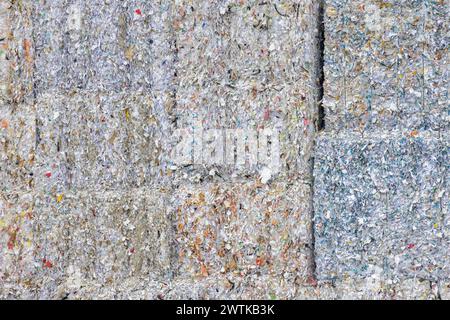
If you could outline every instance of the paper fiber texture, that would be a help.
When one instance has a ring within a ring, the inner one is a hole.
[[[0,0],[0,297],[14,299],[449,299],[450,221],[448,194],[448,1],[182,0],[168,1],[114,0]]]
[[[319,280],[341,283],[350,279],[365,282],[365,289],[379,293],[389,291],[392,284],[404,284],[403,298],[420,298],[412,293],[421,291],[411,278],[425,280],[440,297],[444,296],[449,275],[448,220],[448,53],[448,1],[325,1],[324,14],[325,37],[324,68],[324,98],[325,130],[316,139],[314,174],[314,213],[316,274]],[[346,288],[347,293],[361,290]]]
[[[341,130],[412,129],[437,130],[448,127],[448,47],[448,1],[338,1],[328,0],[326,4],[324,16],[325,26],[325,63],[324,104],[329,129]]]

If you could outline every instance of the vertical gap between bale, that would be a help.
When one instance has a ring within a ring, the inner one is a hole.
[[[316,134],[325,129],[325,112],[323,104],[324,90],[324,45],[325,39],[324,20],[325,0],[320,0],[318,4],[317,12],[317,38],[315,43],[316,49],[316,68],[315,73],[317,78],[315,79],[316,83],[317,95],[316,103],[317,107],[317,117]],[[315,228],[314,223],[315,212],[314,203],[314,188],[315,184],[314,169],[315,165],[314,148],[317,141],[314,140],[310,166],[310,179],[311,186],[310,195],[310,213],[311,225],[310,229],[311,235],[311,259],[310,266],[312,277],[310,285],[317,285],[316,259],[315,244],[315,236],[314,232]]]
[[[317,119],[316,128],[316,135],[325,129],[325,110],[323,105],[324,89],[324,61],[325,39],[324,17],[325,5],[325,0],[320,0],[316,9],[317,19],[317,37],[315,42],[316,50],[315,79],[314,79],[316,86],[317,94],[315,102],[316,104]],[[311,278],[308,282],[315,287],[317,284],[316,258],[315,243],[315,237],[314,232],[315,228],[314,223],[315,212],[314,205],[314,171],[315,161],[314,152],[316,141],[314,138],[310,162],[310,188],[311,186],[310,195],[310,216],[311,224],[310,228],[311,240],[311,246],[310,250],[311,254],[310,265]]]
[[[318,50],[318,64],[317,69],[318,83],[318,123],[317,128],[319,132],[325,129],[325,110],[323,105],[324,89],[324,52],[325,44],[324,15],[324,4],[325,0],[319,0],[318,21],[318,44],[317,42]]]

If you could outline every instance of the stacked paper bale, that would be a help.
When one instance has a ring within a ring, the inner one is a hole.
[[[162,155],[162,128],[167,126],[166,108],[173,100],[169,72],[172,68],[170,59],[171,37],[170,4],[154,2],[150,4],[138,1],[112,2],[60,1],[41,1],[2,1],[2,31],[2,47],[7,51],[5,60],[2,48],[1,143],[1,165],[0,232],[2,241],[1,292],[2,297],[17,297],[54,298],[92,282],[93,286],[112,285],[132,277],[169,279],[171,271],[170,223],[165,202],[169,192],[154,178],[161,175]]]
[[[446,19],[449,4],[445,1],[330,1],[325,5],[325,82],[324,86],[325,130],[317,140],[314,171],[315,251],[318,280],[339,282],[348,279],[372,278],[386,287],[418,278],[433,283],[442,282],[441,288],[449,278],[448,221],[448,82],[446,67],[448,63],[447,46],[448,23]]]
[[[261,162],[251,166],[249,158],[242,168],[234,162],[209,164],[202,161],[184,166],[173,165],[172,182],[174,193],[169,202],[175,230],[174,241],[177,255],[174,284],[170,297],[216,296],[266,297],[293,297],[299,285],[304,285],[313,280],[311,222],[311,153],[317,116],[317,93],[316,72],[318,5],[315,1],[177,1],[174,10],[174,29],[176,54],[174,86],[176,90],[176,104],[173,109],[174,127],[191,133],[201,125],[204,130],[214,129],[231,130],[244,134],[250,130],[270,129],[279,131],[280,157],[280,168],[278,172],[272,167]],[[219,139],[225,138],[226,130],[219,133]],[[186,293],[188,287],[193,294]]]
[[[176,91],[176,104],[173,111],[177,128],[189,128],[200,123],[204,129],[260,129],[267,128],[279,131],[284,176],[308,177],[310,171],[308,166],[316,116],[315,76],[316,68],[317,5],[310,1],[227,1],[205,1],[195,4],[190,1],[180,1],[174,9],[174,30],[177,56],[175,67],[177,75],[174,80]],[[259,175],[258,167],[240,171],[234,167],[228,170],[221,168],[216,169],[228,182],[233,178]],[[208,179],[209,170],[199,171],[200,179]]]
[[[55,1],[2,1],[2,33],[7,34],[8,61],[2,57],[2,129],[2,171],[1,231],[3,243],[2,296],[62,297],[102,289],[127,293],[135,284],[133,279],[154,279],[153,296],[166,293],[174,298],[186,295],[185,288],[199,287],[192,291],[214,293],[216,280],[223,284],[224,294],[251,297],[266,296],[294,297],[297,285],[312,281],[311,194],[311,155],[317,102],[317,5],[312,1],[152,1],[104,1],[59,0]],[[256,130],[271,129],[280,131],[281,169],[277,172],[259,165],[242,169],[219,164],[213,166],[203,163],[184,167],[175,165],[172,155],[175,131],[191,126],[200,119],[205,129]]]
[[[16,3],[12,5],[10,1],[0,1],[0,8],[0,124],[0,279],[1,295],[20,294],[17,290],[26,287],[31,273],[34,267],[33,228],[32,220],[34,215],[33,182],[34,146],[35,137],[34,122],[34,107],[31,100],[32,96],[33,49],[31,43],[31,12],[28,5],[20,6]]]
[[[446,39],[448,2],[441,1],[326,1],[325,16],[325,92],[324,104],[327,117],[327,126],[329,130],[345,130],[366,131],[398,129],[413,130],[437,130],[445,127],[448,120],[447,109],[448,101],[446,69],[447,55],[447,43]]]
[[[52,261],[53,267],[48,270],[55,282],[44,286],[48,296],[72,290],[68,286],[73,282],[91,283],[95,286],[115,285],[129,278],[153,278],[166,281],[171,277],[172,250],[170,233],[172,229],[166,206],[167,191],[159,179],[163,174],[163,158],[164,136],[170,135],[167,112],[173,102],[170,74],[173,70],[171,35],[171,4],[166,2],[143,2],[139,1],[113,2],[60,1],[43,6],[40,2],[34,6],[36,23],[41,29],[35,31],[38,57],[35,79],[38,91],[36,101],[37,116],[36,129],[39,134],[36,153],[36,209],[40,217],[36,225],[45,230],[35,239],[41,248],[40,255],[47,261]],[[49,67],[56,72],[52,83],[47,75]]]
[[[444,1],[325,1],[324,105],[325,129],[317,141],[313,178],[312,163],[315,128],[320,122],[318,104],[321,64],[319,36],[321,0],[227,1],[86,1],[80,0],[24,1],[0,1],[0,297],[5,298],[258,298],[361,298],[380,299],[403,298],[448,298],[450,221],[448,196],[447,21],[448,4]],[[280,134],[280,171],[261,163],[240,167],[232,164],[198,162],[179,165],[171,152],[179,140],[178,130],[191,135],[200,123],[204,129],[221,129],[249,135],[249,130],[277,130]],[[311,234],[314,211],[315,243]]]

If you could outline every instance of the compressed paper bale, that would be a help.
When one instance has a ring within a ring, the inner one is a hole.
[[[434,284],[429,281],[421,279],[407,279],[400,281],[395,287],[395,291],[391,293],[393,294],[392,299],[399,300],[428,300],[437,298],[437,288]]]
[[[7,52],[8,48],[8,44],[7,40],[9,36],[10,32],[10,21],[9,17],[10,13],[10,5],[9,1],[1,1],[0,4],[0,67],[0,104],[4,103],[5,100],[7,100],[8,87],[9,65]]]
[[[164,166],[168,163],[169,151],[164,136],[171,137],[170,113],[175,102],[172,80],[175,71],[173,67],[174,51],[172,36],[172,16],[170,3],[133,1],[90,3],[79,1],[61,1],[54,4],[36,3],[35,7],[38,29],[36,35],[40,60],[37,64],[36,87],[40,111],[37,131],[40,136],[39,157],[41,170],[39,178],[50,172],[53,179],[44,178],[40,179],[45,188],[85,188],[93,184],[111,188],[155,184],[154,176],[164,174],[164,170],[158,166]],[[43,126],[54,123],[51,128],[41,128],[39,122]],[[155,127],[164,129],[157,135]],[[56,102],[60,107],[54,108]]]
[[[43,261],[43,272],[47,273],[59,283],[68,277],[78,275],[83,279],[97,281],[102,284],[120,281],[128,277],[146,275],[168,276],[171,256],[170,239],[170,225],[165,209],[165,195],[157,190],[133,190],[128,191],[92,192],[87,191],[71,193],[40,195],[36,202],[37,221],[35,225],[35,242],[40,248],[36,255]]]
[[[366,279],[349,279],[328,283],[320,283],[314,286],[293,285],[277,277],[258,276],[247,278],[229,280],[222,276],[194,280],[190,279],[174,279],[167,288],[160,290],[159,296],[165,299],[265,299],[332,300],[393,300],[414,299],[423,300],[438,299],[439,295],[437,284],[421,279],[406,279],[395,283],[389,282],[385,279],[370,278]]]
[[[281,300],[294,299],[299,297],[299,292],[302,291],[301,300],[317,298],[317,294],[312,286],[304,287],[293,283],[279,277],[273,277],[265,275],[255,275],[247,277],[229,279],[228,277],[221,275],[219,276],[193,280],[191,279],[182,279],[176,278],[170,285],[170,290],[163,296],[167,299],[210,299],[233,300],[239,299],[250,300]]]
[[[263,185],[257,182],[245,182],[233,184],[224,184],[184,185],[177,189],[169,204],[176,229],[176,238],[178,257],[178,267],[177,274],[204,277],[221,273],[236,277],[254,274],[259,274],[280,276],[291,282],[297,279],[304,281],[311,276],[311,255],[310,249],[311,242],[309,212],[309,203],[310,189],[307,185],[299,184],[275,183],[269,186]]]
[[[37,97],[35,105],[36,115],[35,134],[36,132],[36,156],[34,170],[35,184],[36,190],[57,192],[62,190],[68,186],[68,178],[67,180],[68,171],[67,156],[62,146],[67,144],[67,139],[63,134],[64,127],[67,127],[67,122],[60,121],[64,116],[64,98],[56,94],[52,94],[48,93]],[[66,100],[71,99],[68,96]]]
[[[78,0],[73,1],[68,0],[62,6],[63,10],[54,10],[52,5],[49,11],[54,11],[65,19],[58,26],[64,33],[62,38],[63,42],[60,48],[62,52],[58,53],[64,57],[63,72],[62,76],[56,79],[59,88],[70,90],[72,88],[85,88],[92,74],[92,70],[88,68],[94,59],[90,54],[92,49],[89,46],[89,42],[93,34],[90,24],[91,20],[88,13],[89,8],[84,1]],[[39,34],[39,30],[46,31],[48,36],[49,31],[53,32],[55,30],[46,28],[39,29],[35,28],[35,34]]]
[[[173,30],[173,3],[162,1],[155,1],[148,3],[144,1],[132,0],[124,3],[123,6],[127,8],[127,47],[125,51],[125,56],[129,63],[129,70],[127,70],[127,76],[128,86],[133,90],[151,90],[155,92],[172,92],[171,81],[176,73],[173,69],[173,65],[175,58],[175,48]]]
[[[253,91],[253,100],[258,96],[258,84],[261,88],[268,73],[269,65],[268,37],[269,31],[269,18],[266,14],[270,8],[269,4],[258,5],[258,1],[252,1],[246,6],[233,3],[222,4],[216,1],[198,3],[187,6],[181,1],[175,16],[176,22],[175,34],[177,39],[178,57],[176,65],[177,69],[177,97],[179,109],[179,126],[187,126],[192,117],[197,118],[208,127],[213,128],[237,126],[255,125],[257,120],[263,120],[264,110],[269,106],[250,100]],[[252,105],[256,109],[251,111]]]
[[[0,105],[0,191],[8,193],[30,190],[33,188],[33,173],[35,157],[35,133],[34,129],[35,121],[35,114],[32,106],[26,105],[17,106],[5,105]]]
[[[36,215],[33,227],[34,234],[33,243],[36,248],[35,255],[36,267],[34,273],[35,287],[41,291],[38,295],[51,298],[60,284],[64,282],[66,277],[70,277],[77,273],[84,278],[95,276],[95,266],[94,261],[96,253],[96,238],[95,219],[90,208],[92,204],[88,202],[88,198],[77,194],[73,195],[65,193],[36,193],[35,210]]]
[[[354,279],[350,278],[329,283],[321,283],[316,287],[314,291],[308,290],[305,296],[299,296],[300,299],[310,299],[312,298],[340,300],[402,300],[406,299],[427,300],[439,298],[436,284],[423,279],[406,279],[394,282],[390,279],[386,279],[374,277],[370,277],[366,279]]]
[[[294,286],[284,283],[278,278],[259,277],[255,282],[246,280],[230,284],[228,280],[223,278],[218,278],[213,281],[206,279],[194,282],[190,280],[178,280],[171,283],[169,290],[161,294],[166,299],[281,299],[316,300],[395,300],[414,299],[418,300],[443,299],[448,299],[441,285],[439,292],[435,283],[421,279],[406,279],[392,284],[384,280],[362,279],[358,280],[352,279],[332,283],[322,283],[315,287],[309,286]]]
[[[393,183],[389,185],[388,202],[388,222],[387,231],[392,237],[385,240],[385,245],[390,251],[391,255],[387,260],[393,274],[398,272],[405,276],[415,276],[427,279],[434,279],[442,277],[447,278],[449,274],[441,269],[449,260],[447,247],[442,240],[443,227],[441,222],[443,194],[445,190],[444,172],[446,164],[444,160],[445,150],[441,141],[434,135],[419,137],[410,142],[405,138],[387,147],[387,154],[397,155],[393,157],[387,157],[388,165],[390,172],[388,177]]]
[[[125,53],[127,49],[126,46],[127,25],[126,16],[127,8],[121,2],[111,1],[107,3],[103,2],[91,2],[87,3],[89,18],[89,32],[90,36],[89,41],[89,47],[91,54],[91,58],[92,64],[88,67],[91,74],[88,85],[88,88],[97,90],[102,89],[116,91],[121,91],[127,87],[128,83],[127,76],[128,68]]]
[[[319,286],[300,286],[297,290],[297,294],[291,299],[294,300],[336,300],[337,298],[336,294],[335,289],[331,283],[327,283]]]
[[[406,278],[394,282],[390,279],[386,280],[385,285],[384,295],[384,299],[397,300],[434,300],[439,299],[438,285],[434,282],[430,281],[426,279],[416,278]]]
[[[334,300],[351,299],[377,300],[417,299],[423,300],[446,298],[434,283],[418,279],[406,279],[397,283],[389,283],[385,281],[361,280],[354,280],[350,279],[333,283],[322,283],[316,286],[295,286],[279,278],[264,276],[258,276],[229,280],[224,275],[200,279],[184,278],[177,278],[169,282],[162,282],[152,279],[136,277],[128,278],[122,282],[100,286],[94,281],[83,281],[81,286],[73,279],[59,286],[58,294],[53,298],[82,299],[124,299],[128,298],[139,299],[161,299],[166,300],[183,299],[191,300],[220,299],[224,300],[243,299],[296,299],[305,300],[330,299]]]
[[[160,295],[164,298],[172,300],[176,299],[197,300],[213,299],[226,300],[234,300],[239,299],[248,300],[263,299],[268,300],[281,299],[279,300],[293,299],[298,289],[298,286],[282,278],[263,275],[255,275],[246,277],[229,279],[226,275],[217,275],[217,276],[199,279],[185,278],[175,278],[169,285],[168,289]]]
[[[299,3],[292,1],[251,1],[244,3],[233,1],[196,3],[181,0],[174,9],[174,28],[177,52],[175,85],[177,102],[174,111],[176,129],[193,129],[201,125],[205,129],[228,129],[233,130],[271,128],[280,131],[282,171],[305,176],[309,174],[309,149],[311,145],[316,115],[314,102],[317,98],[313,68],[316,46],[317,5],[309,1]],[[206,179],[211,168],[218,172],[227,181],[233,176],[258,176],[264,164],[242,170],[228,164],[212,166],[200,159],[200,166],[189,167],[183,171],[189,179],[197,174]]]
[[[318,275],[323,278],[330,277],[337,277],[340,270],[335,268],[337,261],[344,261],[352,265],[357,263],[361,268],[365,264],[382,264],[383,255],[378,256],[379,247],[383,242],[384,234],[377,231],[377,223],[384,220],[384,210],[385,196],[380,193],[372,197],[370,202],[364,199],[380,188],[385,192],[385,187],[376,180],[380,173],[379,167],[368,171],[367,164],[370,153],[381,154],[383,146],[375,145],[368,148],[368,142],[352,139],[335,141],[331,138],[324,137],[318,144],[316,153],[314,196],[315,208],[315,225],[316,239],[315,244],[316,258],[318,262]],[[348,175],[359,179],[357,183]],[[370,253],[370,262],[368,257],[365,252]],[[362,207],[365,211],[360,211]]]
[[[61,285],[54,299],[64,298],[70,300],[153,300],[161,299],[165,296],[164,294],[167,290],[168,285],[169,284],[144,277],[133,277],[120,282],[121,283],[107,284],[100,286],[94,281],[89,281],[79,282],[70,280],[63,285]]]
[[[34,205],[32,193],[22,193],[10,192],[6,193],[2,191],[0,193],[0,249],[1,253],[0,258],[0,275],[4,284],[15,284],[20,285],[26,282],[30,275],[30,271],[33,267],[33,246],[32,241],[33,237],[32,222],[34,218]],[[0,291],[3,291],[1,287]]]
[[[297,298],[302,300],[307,299],[336,300],[399,300],[410,299],[423,300],[438,299],[438,292],[435,284],[423,279],[407,279],[392,283],[392,281],[387,279],[376,279],[371,277],[366,279],[349,279],[333,282],[335,283],[321,283],[315,288],[306,287],[300,289]]]
[[[386,129],[407,127],[412,129],[423,128],[438,128],[445,113],[443,109],[439,109],[437,101],[442,99],[442,86],[436,87],[431,81],[428,85],[424,79],[425,74],[430,74],[426,65],[431,63],[435,70],[442,59],[439,55],[432,57],[426,52],[441,52],[441,40],[433,40],[442,38],[439,30],[429,27],[429,15],[438,17],[446,12],[446,4],[429,4],[419,1],[330,1],[326,1],[325,16],[325,93],[324,102],[327,128],[339,130],[346,129],[371,130],[378,128]],[[446,83],[445,77],[436,76],[440,84]],[[443,22],[432,22],[434,27]]]
[[[405,127],[412,128],[421,127],[425,117],[424,113],[427,105],[424,94],[425,85],[424,80],[423,58],[425,41],[424,25],[426,13],[425,10],[425,2],[421,1],[402,1],[399,7],[398,14],[403,17],[402,22],[398,27],[399,31],[399,36],[398,40],[399,48],[398,73],[398,103],[401,114],[401,125]]]
[[[319,288],[321,299],[328,299],[334,295],[334,299],[345,300],[377,300],[386,299],[386,284],[380,279],[376,277],[369,277],[366,279],[348,279],[340,281],[335,282],[332,289],[328,287],[324,286]]]
[[[387,48],[370,51],[372,46],[366,44],[368,37],[372,32],[374,36],[371,41],[380,42],[394,35],[387,25],[387,32],[377,24],[382,21],[368,21],[370,25],[366,26],[366,18],[373,19],[374,14],[373,10],[378,10],[377,6],[367,4],[367,13],[363,14],[366,7],[362,1],[327,1],[325,11],[325,41],[324,70],[325,74],[324,93],[324,103],[326,118],[326,127],[332,129],[358,129],[367,125],[370,109],[374,99],[381,99],[395,106],[395,81],[395,76],[389,75],[387,67],[377,60],[391,65],[396,58],[395,44],[391,41],[386,41]],[[364,65],[373,67],[365,69]],[[381,86],[380,82],[388,83]],[[377,17],[381,19],[379,11]],[[370,85],[375,88],[370,90]],[[389,21],[389,16],[385,18]]]
[[[281,279],[276,277],[260,276],[229,280],[223,274],[218,276],[199,279],[197,278],[175,278],[173,281],[167,282],[156,281],[152,279],[144,278],[129,278],[119,283],[112,285],[107,285],[100,287],[93,283],[84,282],[82,288],[75,290],[72,289],[67,297],[69,299],[91,298],[112,299],[142,299],[165,300],[177,300],[181,299],[190,300],[220,299],[225,300],[248,299],[292,299],[299,290],[303,290],[308,293],[302,299],[310,299],[315,296],[311,291],[311,287],[305,287],[301,288]]]
[[[164,185],[165,181],[163,179],[165,160],[168,153],[165,141],[167,141],[167,134],[165,130],[167,121],[167,115],[158,108],[155,95],[139,94],[129,94],[124,97],[126,105],[126,125],[128,144],[128,159],[130,170],[130,175],[128,179],[132,185],[140,186],[145,185]]]
[[[166,116],[159,119],[167,136],[171,135],[170,121],[183,117],[180,112],[185,107],[181,104],[185,95],[183,87],[185,77],[194,76],[183,68],[184,63],[193,66],[201,64],[194,55],[195,61],[183,57],[183,39],[179,36],[177,15],[184,15],[181,5],[179,10],[168,4],[143,4],[133,1],[121,4],[104,4],[113,17],[111,21],[105,21],[102,13],[95,12],[95,4],[80,7],[80,2],[67,1],[42,10],[37,3],[35,10],[48,12],[48,16],[44,14],[39,16],[40,27],[36,34],[40,59],[44,62],[41,67],[37,62],[37,69],[45,75],[46,70],[58,71],[54,79],[66,78],[66,89],[86,86],[77,82],[91,82],[96,85],[95,90],[101,88],[117,90],[131,87],[138,90],[148,89],[149,74],[152,78],[154,105],[157,114]],[[285,128],[282,138],[282,155],[291,173],[300,171],[303,175],[309,172],[309,150],[312,141],[314,109],[312,105],[315,98],[313,87],[312,66],[315,46],[313,44],[315,31],[307,32],[316,22],[315,12],[316,6],[309,3],[300,6],[292,2],[275,2],[270,4],[254,5],[252,11],[239,4],[229,4],[240,9],[232,18],[234,25],[245,25],[248,35],[243,35],[237,27],[230,33],[234,46],[223,46],[220,59],[244,73],[242,77],[246,82],[243,89],[235,88],[244,92],[247,100],[254,100],[251,119],[253,127],[266,117],[274,123],[271,127]],[[242,95],[238,92],[231,103],[239,105],[236,109],[239,114],[236,121],[244,123],[248,112],[240,107]],[[265,58],[256,75],[258,82],[251,81],[250,67],[253,63],[260,64],[257,59],[261,56]],[[212,102],[214,96],[221,94],[214,89],[205,93],[205,97]],[[166,153],[164,165],[170,165],[172,158]],[[163,149],[171,150],[165,141],[158,141]],[[206,5],[206,13],[217,11]],[[216,63],[208,63],[209,69],[216,68]],[[60,89],[59,83],[46,87]],[[266,101],[276,106],[270,111]],[[237,54],[243,55],[243,59],[232,59]],[[56,28],[53,24],[68,25],[63,28]],[[92,32],[97,29],[108,30],[108,32]],[[116,47],[106,50],[101,46],[112,46]],[[77,58],[77,52],[83,52],[83,57]],[[223,177],[231,174],[229,170],[224,172]],[[223,115],[222,111],[208,114]],[[123,71],[128,79],[122,81]],[[257,25],[259,20],[264,20],[262,26]],[[101,58],[108,53],[109,60]],[[126,71],[121,70],[123,64],[127,66]],[[75,69],[82,73],[74,76]],[[253,35],[259,39],[254,44]],[[44,78],[37,75],[37,82]],[[143,80],[142,86],[136,83]],[[150,32],[146,27],[150,23]],[[245,42],[251,40],[251,46]],[[229,127],[226,122],[222,127]],[[279,116],[285,120],[278,121]],[[52,15],[59,16],[55,20]],[[269,51],[273,51],[271,59]],[[90,64],[98,64],[97,68]]]
[[[362,24],[361,17],[350,16],[351,12],[353,6],[357,7],[356,3],[348,1],[327,1],[325,8],[325,37],[324,70],[325,77],[324,88],[324,105],[326,117],[326,124],[327,128],[356,128],[362,124],[360,118],[365,117],[366,107],[365,93],[366,92],[368,74],[362,69],[361,64],[349,63],[351,59],[360,59],[367,63],[366,55],[364,54],[363,41],[353,41],[352,35],[361,34],[361,29],[364,30],[364,25]],[[352,86],[352,81],[360,84],[360,88]],[[348,92],[348,86],[352,87],[352,91]]]
[[[448,130],[450,121],[448,110],[448,74],[447,67],[449,63],[448,46],[448,40],[447,36],[449,31],[448,16],[449,5],[447,1],[436,1],[432,2],[426,2],[425,7],[424,29],[425,39],[423,59],[424,59],[424,99],[428,102],[425,109],[428,119],[428,125],[434,129]]]
[[[151,35],[151,39],[147,39],[143,34],[141,39],[139,34],[138,41],[150,41],[152,56],[150,70],[146,71],[151,77],[151,81],[152,111],[158,125],[161,130],[161,138],[154,139],[155,149],[148,152],[154,152],[156,151],[162,155],[158,159],[160,177],[154,181],[163,185],[170,183],[174,179],[170,175],[168,168],[173,159],[171,153],[173,147],[171,139],[174,133],[173,123],[176,117],[173,111],[177,102],[176,87],[174,82],[177,72],[174,66],[176,59],[176,43],[173,28],[174,19],[173,14],[174,3],[165,1],[155,1],[142,9],[143,3],[136,4],[136,9],[141,11],[142,17],[137,18],[136,24],[142,24],[143,16],[146,22],[150,18]],[[153,125],[155,121],[153,117],[147,122]],[[139,127],[139,120],[135,123]]]
[[[211,299],[215,298],[230,299],[229,286],[226,285],[227,281],[222,278],[218,279],[205,279],[201,281],[197,280],[189,279],[162,282],[148,277],[131,277],[116,283],[110,283],[100,286],[94,281],[85,281],[81,282],[81,286],[70,281],[60,286],[57,297],[64,297],[70,300],[89,299],[114,299],[119,300],[123,299],[148,300],[164,300],[187,299]]]
[[[9,36],[0,43],[1,84],[0,112],[1,169],[0,230],[0,239],[6,243],[6,254],[0,257],[3,283],[0,297],[69,298],[170,298],[281,299],[299,297],[388,299],[445,297],[445,285],[428,281],[448,278],[450,226],[448,210],[447,172],[448,128],[446,61],[446,2],[328,1],[326,5],[325,86],[326,129],[366,129],[375,133],[363,138],[352,134],[320,138],[316,163],[315,191],[317,272],[320,279],[336,279],[333,284],[317,284],[312,276],[310,221],[310,160],[316,116],[317,82],[320,71],[317,33],[319,1],[143,2],[137,0],[89,2],[78,0],[59,0],[51,2],[35,1],[0,2],[0,17],[9,16],[0,22],[0,40],[5,29]],[[206,129],[279,128],[280,132],[282,173],[269,172],[262,166],[240,171],[236,167],[216,165],[173,166],[172,150],[176,129],[191,127],[200,119]],[[155,183],[175,192],[167,201],[167,191],[151,189]],[[388,133],[391,128],[407,127],[404,133]],[[439,136],[414,129],[440,130]],[[34,185],[38,196],[24,192]],[[174,271],[178,276],[172,282],[168,279]],[[37,155],[33,166],[34,143]]]
[[[168,290],[168,283],[153,280],[146,277],[138,278],[136,277],[127,279],[117,284],[113,285],[98,286],[95,282],[82,287],[78,290],[72,290],[68,296],[68,299],[75,300],[85,299],[120,300],[158,300],[165,299],[165,294]]]
[[[47,190],[78,189],[101,187],[108,189],[122,187],[135,187],[140,185],[156,183],[152,178],[160,173],[159,166],[162,160],[160,118],[153,108],[153,96],[141,94],[118,94],[92,93],[84,91],[77,91],[67,95],[42,95],[36,105],[38,122],[37,127],[38,136],[36,184]]]
[[[160,73],[156,64],[170,56],[168,51],[159,46],[163,42],[170,47],[170,3],[149,2],[132,0],[117,2],[111,1],[89,2],[78,0],[59,0],[51,2],[39,1],[33,4],[37,55],[35,80],[37,93],[42,94],[49,90],[59,90],[86,89],[96,91],[106,91],[120,92],[124,90],[139,90],[149,93],[154,85],[159,86],[160,77],[168,77]],[[162,35],[163,41],[159,41]]]
[[[29,2],[14,2],[2,0],[0,3],[0,15],[1,19],[0,26],[0,78],[1,82],[0,87],[0,104],[29,102],[32,97],[32,89],[33,65],[34,55],[32,43],[32,31],[31,10]]]
[[[169,218],[166,209],[166,193],[153,189],[138,189],[128,192],[127,197],[120,193],[102,195],[102,199],[97,201],[96,212],[98,226],[97,233],[97,239],[100,245],[98,257],[98,263],[104,266],[105,280],[108,276],[117,279],[133,275],[157,274],[168,277],[170,270],[172,257],[171,236],[172,236]],[[102,207],[101,202],[107,204]]]
[[[150,92],[152,88],[152,79],[153,47],[153,30],[151,25],[153,20],[152,16],[156,15],[154,11],[155,4],[152,2],[148,2],[137,0],[133,0],[122,3],[126,9],[119,19],[119,26],[123,27],[122,34],[119,39],[119,45],[123,51],[126,60],[128,69],[125,75],[127,78],[127,88],[134,90],[145,90],[145,92]]]
[[[405,278],[414,276],[431,279],[449,277],[441,268],[448,262],[447,248],[442,241],[441,209],[440,200],[444,191],[442,158],[445,150],[436,134],[424,133],[417,137],[396,133],[388,136],[379,134],[363,138],[354,135],[346,134],[333,138],[323,136],[319,139],[316,152],[314,197],[315,209],[315,253],[318,279],[340,278],[347,275],[354,278],[364,277],[379,272],[384,276]]]
[[[175,52],[173,30],[173,15],[172,11],[173,3],[165,1],[153,1],[127,0],[120,3],[109,3],[105,6],[111,11],[100,14],[98,12],[104,10],[105,4],[93,4],[90,14],[94,18],[90,30],[99,30],[98,35],[91,37],[90,47],[94,59],[105,56],[109,62],[102,62],[102,59],[98,60],[98,65],[94,64],[92,73],[97,76],[92,78],[91,88],[97,90],[99,86],[96,77],[105,83],[105,88],[110,87],[117,91],[126,90],[142,92],[148,94],[152,92],[157,96],[162,95],[173,94],[172,80],[176,72],[173,68],[175,57]],[[116,17],[111,20],[110,15]],[[172,108],[169,104],[165,108]]]
[[[33,76],[34,52],[32,36],[32,30],[31,7],[29,2],[16,2],[11,4],[10,13],[11,30],[8,39],[8,49],[7,53],[9,62],[10,71],[9,90],[9,101],[13,103],[24,103],[31,104],[33,96]]]
[[[126,38],[125,9],[120,2],[88,2],[76,0],[60,0],[51,2],[39,1],[34,3],[34,9],[36,49],[37,61],[35,83],[39,95],[48,91],[78,89],[108,90],[119,91],[124,89],[126,85],[125,73],[126,69],[125,48],[119,44],[125,45]]]
[[[44,1],[33,1],[33,30],[36,55],[34,78],[35,92],[38,95],[46,93],[48,91],[54,91],[73,88],[85,88],[87,79],[89,78],[88,67],[91,59],[88,43],[89,35],[89,20],[87,14],[87,8],[86,4],[78,0],[58,0],[50,2]]]
[[[424,300],[437,299],[438,295],[437,288],[435,284],[422,279],[407,279],[394,283],[391,280],[372,277],[365,279],[354,279],[350,278],[338,281],[330,282],[320,282],[316,287],[299,287],[295,299],[304,300],[388,300],[396,300],[411,299]]]

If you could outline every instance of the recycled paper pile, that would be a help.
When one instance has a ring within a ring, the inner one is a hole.
[[[448,195],[448,1],[253,0],[169,1],[0,0],[0,298],[88,299],[93,298],[136,299],[221,298],[278,299],[357,298],[383,299],[416,298],[427,299],[450,298],[450,221]],[[270,137],[271,157],[279,142],[279,169],[247,158],[248,167],[206,162],[179,164],[172,153],[182,138],[196,133],[200,125],[205,132],[232,133],[248,142],[243,152],[262,149],[250,143],[253,133],[279,132],[279,141]]]
[[[431,288],[429,294],[442,298],[448,298],[450,251],[449,243],[448,156],[448,1],[328,1],[325,10],[324,96],[325,130],[317,139],[315,152],[314,185],[315,258],[317,280],[365,279],[369,297],[379,297],[387,288],[407,283],[408,279],[422,279],[423,286]],[[413,286],[407,297],[425,297]],[[396,297],[388,292],[387,297]]]

